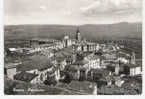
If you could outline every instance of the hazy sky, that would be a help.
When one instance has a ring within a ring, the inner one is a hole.
[[[7,24],[72,24],[76,25],[81,24],[101,24],[119,22],[138,22],[142,20],[142,0],[4,0],[4,23]]]

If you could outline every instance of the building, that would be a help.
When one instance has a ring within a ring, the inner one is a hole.
[[[84,56],[84,60],[87,60],[89,63],[89,68],[94,69],[102,68],[101,67],[101,61],[99,56],[95,56],[93,53],[89,55],[88,54],[85,58]]]
[[[23,73],[23,72],[37,75],[37,77],[36,77],[31,81],[29,82],[36,83],[43,83],[49,76],[53,75],[56,79],[57,81],[59,78],[59,68],[57,69],[48,58],[47,56],[41,55],[32,55],[34,56],[30,57],[30,60],[26,61],[19,65],[18,65],[17,69],[19,74]],[[24,75],[26,78],[28,77]]]
[[[126,73],[130,76],[135,76],[141,74],[141,66],[136,65],[132,64],[127,64],[129,65],[124,66],[124,69],[125,73]]]
[[[131,59],[131,64],[136,64],[136,59],[135,52],[132,52]]]
[[[118,59],[116,59],[122,63],[126,64],[130,63],[130,58],[125,57],[127,58],[123,57],[118,57]]]
[[[129,64],[131,60],[130,54],[129,56],[128,54],[121,51],[120,50],[117,54],[116,52],[117,57],[117,61],[119,61],[124,64]]]
[[[80,79],[80,75],[83,73],[84,78],[86,78],[86,74],[84,70],[83,72],[83,69],[78,67],[78,65],[74,64],[72,64],[68,66],[69,68],[68,67],[67,71],[69,75],[72,80],[79,80]]]
[[[118,75],[119,75],[120,71],[120,66],[118,62],[115,67],[115,74]]]
[[[119,74],[123,73],[123,69],[120,65],[120,62],[118,61],[114,62],[116,61],[110,61],[109,65],[108,63],[106,67],[107,69],[108,70],[116,75],[121,75]]]
[[[32,39],[34,40],[30,40],[30,44],[33,49],[29,51],[32,52],[37,52],[51,49],[55,49],[56,50],[64,48],[64,46],[62,42],[57,40],[49,39]]]
[[[109,61],[115,61],[117,57],[116,54],[117,53],[113,53],[111,52],[109,53],[103,53],[104,58]]]
[[[80,42],[81,40],[81,35],[79,29],[80,28],[77,28],[76,35],[76,40]]]
[[[45,83],[43,82],[49,79],[49,78],[53,78],[53,80],[58,81],[59,81],[60,77],[60,75],[59,68],[57,68],[53,66],[48,66],[50,67],[45,67],[29,69],[28,71],[28,69],[26,70],[20,71],[16,74],[15,79],[18,80],[19,80],[32,83],[34,84],[38,84]]]
[[[15,80],[21,80],[19,81],[29,82],[29,83],[33,81],[38,75],[36,74],[34,74],[26,72],[19,72],[21,73],[17,73],[14,77]]]
[[[93,95],[97,95],[97,84],[94,84],[93,89]]]
[[[62,71],[63,71],[65,67],[67,64],[66,59],[64,58],[58,57],[54,57],[54,61],[53,59],[52,62],[54,65],[55,66],[59,68],[61,72]]]
[[[94,43],[88,42],[87,45],[87,51],[97,51],[98,49],[98,45]]]
[[[100,48],[99,44],[87,42],[82,42],[84,41],[80,42],[72,46],[74,47],[76,51],[81,51],[86,52],[90,51],[88,52],[98,51]]]
[[[58,82],[60,78],[60,73],[59,69],[58,69],[54,67],[51,68],[41,71],[40,70],[38,74],[36,75],[39,75],[32,80],[31,79],[31,83],[36,84],[44,83],[46,80],[50,80],[50,77],[52,81],[52,79],[57,82]]]
[[[114,66],[112,66],[112,70],[113,68],[116,75],[118,75],[123,74],[131,76],[135,76],[141,74],[142,70],[141,72],[141,66],[132,64],[124,64],[120,63],[119,65],[119,63]]]
[[[84,78],[82,79],[87,79],[88,70],[89,71],[92,69],[96,69],[100,68],[100,58],[98,57],[93,56],[93,54],[82,53],[82,55],[77,55],[77,59],[76,62],[75,62],[67,67],[69,67],[69,73],[73,79],[78,79],[76,80],[81,79]]]
[[[17,65],[22,64],[20,63],[7,63],[6,65],[5,63],[4,69],[4,73],[8,78],[13,79],[14,79],[14,75],[18,74],[17,73]]]
[[[114,77],[115,83],[116,86],[121,87],[124,83],[126,81],[123,80],[119,77]]]
[[[72,45],[72,42],[68,35],[64,36],[63,42],[64,46],[64,47],[68,47]]]
[[[59,49],[63,49],[64,47],[64,43],[63,45],[62,41],[58,41],[54,42],[56,46],[56,50]]]

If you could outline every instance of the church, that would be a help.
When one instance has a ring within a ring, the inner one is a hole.
[[[63,41],[64,47],[68,47],[71,46],[76,50],[74,51],[81,52],[89,52],[87,51],[91,52],[98,51],[100,47],[98,46],[100,45],[86,40],[84,38],[83,40],[80,32],[79,27],[78,27],[76,31],[75,38],[76,39],[72,39],[67,35],[65,35]]]

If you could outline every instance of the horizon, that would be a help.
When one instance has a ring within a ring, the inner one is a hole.
[[[2,26],[13,26],[26,25],[56,25],[69,26],[76,26],[89,25],[108,25],[119,24],[123,23],[130,24],[142,24],[142,21],[134,22],[124,22],[126,21],[122,22],[109,23],[95,24],[88,24],[90,23],[86,24],[5,24]]]

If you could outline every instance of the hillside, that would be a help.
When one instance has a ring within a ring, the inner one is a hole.
[[[80,31],[82,36],[88,39],[94,39],[92,40],[101,39],[123,39],[130,38],[141,39],[142,35],[142,24],[140,23],[133,23],[121,22],[123,23],[111,24],[89,24],[78,26],[80,27]],[[60,39],[66,34],[70,34],[68,35],[74,36],[77,28],[77,26],[69,25],[7,25],[9,26],[5,26],[4,33],[6,41],[8,39],[24,39],[39,38],[53,38]]]

